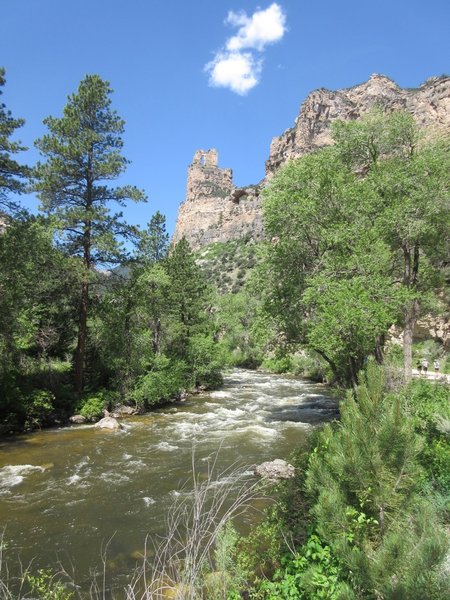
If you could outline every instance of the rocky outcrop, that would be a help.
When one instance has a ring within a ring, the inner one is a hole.
[[[232,170],[220,168],[218,164],[218,154],[214,148],[207,151],[200,150],[196,152],[193,161],[188,170],[187,192],[185,202],[180,205],[176,227],[171,243],[177,243],[184,235],[193,249],[198,249],[214,242],[223,242],[242,238],[249,235],[255,239],[262,239],[263,228],[262,224],[261,203],[258,186],[250,186],[246,188],[238,188],[233,184]]]
[[[241,188],[234,186],[231,169],[223,169],[218,166],[217,150],[197,151],[189,168],[186,199],[180,206],[173,243],[185,236],[195,250],[214,242],[224,242],[249,236],[257,240],[263,237],[260,193],[263,186],[284,163],[332,143],[331,124],[337,120],[355,120],[367,114],[376,105],[387,111],[402,109],[409,111],[420,125],[430,131],[437,130],[450,133],[450,77],[446,76],[431,78],[417,89],[403,89],[385,75],[372,75],[368,81],[354,87],[333,91],[322,89],[312,92],[303,103],[294,126],[272,140],[269,158],[266,162],[266,178],[260,184]]]
[[[333,91],[322,89],[312,92],[302,105],[294,126],[272,140],[269,159],[266,163],[266,177],[269,178],[287,161],[301,156],[317,149],[331,144],[331,124],[337,120],[349,121],[361,118],[377,105],[386,111],[405,110],[411,113],[420,126],[450,132],[450,77],[445,76],[429,79],[417,89],[403,89],[386,76],[375,74],[366,82],[354,87]]]

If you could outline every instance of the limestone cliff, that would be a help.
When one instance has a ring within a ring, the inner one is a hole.
[[[281,166],[287,161],[332,143],[330,123],[337,120],[354,120],[363,116],[376,106],[380,106],[387,111],[403,109],[411,113],[420,126],[450,132],[450,77],[446,76],[429,79],[417,89],[402,89],[393,81],[387,77],[375,74],[366,82],[351,88],[334,91],[323,89],[312,92],[302,105],[294,126],[272,140],[269,158],[266,162],[266,176],[270,177]]]
[[[269,158],[266,162],[266,178],[261,184],[238,189],[233,182],[231,169],[223,169],[218,166],[217,150],[202,151],[198,150],[189,168],[186,200],[180,207],[173,242],[177,242],[184,235],[193,247],[197,249],[213,242],[233,240],[249,235],[257,240],[263,237],[260,191],[266,182],[285,162],[332,143],[330,126],[333,121],[358,119],[376,106],[382,106],[386,111],[404,109],[410,112],[420,126],[450,132],[450,77],[445,76],[429,79],[417,89],[403,89],[390,79],[382,75],[374,75],[366,82],[350,88],[333,91],[322,89],[312,92],[302,105],[294,126],[272,140]]]
[[[261,209],[261,201],[258,187],[238,188],[234,185],[232,177],[232,170],[218,167],[218,156],[215,148],[207,151],[198,150],[188,170],[187,192],[185,202],[180,205],[176,227],[172,242],[177,243],[184,235],[194,250],[214,242],[222,242],[239,239],[249,235],[255,239],[261,239],[263,231]]]

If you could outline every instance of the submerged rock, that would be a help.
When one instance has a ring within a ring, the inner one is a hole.
[[[106,416],[99,421],[95,424],[95,428],[103,429],[116,430],[120,429],[121,427],[120,423],[118,422],[116,418],[110,416]]]
[[[254,471],[255,475],[270,481],[277,481],[283,479],[289,479],[294,477],[295,473],[295,468],[284,460],[280,459],[277,459],[265,462],[257,466]]]

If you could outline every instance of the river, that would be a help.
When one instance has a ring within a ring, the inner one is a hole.
[[[275,458],[285,458],[302,443],[312,426],[336,416],[336,402],[325,387],[292,377],[244,370],[235,370],[226,375],[223,387],[219,390],[190,397],[184,402],[167,406],[147,414],[123,420],[123,429],[118,432],[98,430],[86,425],[41,431],[2,442],[0,446],[0,521],[7,546],[6,555],[13,569],[18,557],[25,566],[33,558],[33,569],[54,568],[60,562],[70,571],[75,564],[75,580],[81,587],[89,585],[92,570],[99,566],[102,548],[108,540],[107,567],[111,575],[119,579],[132,570],[143,548],[145,536],[153,537],[164,532],[167,510],[179,494],[188,493],[194,445],[196,470],[206,472],[214,460],[219,486],[231,464],[247,468],[248,481],[253,480],[252,465]]]

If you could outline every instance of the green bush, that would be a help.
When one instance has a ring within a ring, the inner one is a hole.
[[[204,386],[210,389],[220,386],[223,382],[221,370],[226,361],[222,351],[222,347],[213,340],[211,336],[199,334],[192,337],[189,342],[188,358],[189,365],[192,371],[192,378],[194,387]]]
[[[292,364],[290,356],[283,356],[277,357],[265,358],[262,363],[261,367],[275,373],[285,373],[291,371]]]
[[[33,575],[27,572],[25,578],[30,586],[33,593],[36,594],[39,600],[70,600],[74,597],[74,593],[68,591],[62,582],[55,577],[51,571],[40,569],[37,573],[37,575]]]
[[[187,369],[186,364],[182,361],[172,361],[164,357],[158,357],[153,366],[153,370],[137,379],[135,386],[129,398],[138,406],[142,408],[146,408],[175,399],[179,396],[180,392],[187,386]]]
[[[101,417],[105,408],[107,407],[108,402],[101,394],[97,394],[94,396],[89,396],[84,399],[83,400],[78,411],[80,415],[81,415],[90,421],[95,420]]]
[[[54,405],[55,401],[55,397],[53,393],[47,390],[34,390],[33,392],[26,396],[24,400],[25,412],[25,429],[30,429],[39,428],[51,422],[51,419],[55,409]]]
[[[111,410],[112,406],[118,401],[119,397],[118,393],[110,390],[99,390],[92,394],[86,394],[79,403],[76,411],[88,420],[94,421],[101,417],[105,409]]]
[[[268,600],[290,599],[303,600],[337,600],[342,597],[341,593],[346,586],[341,580],[341,567],[331,548],[322,541],[317,534],[313,533],[298,553],[285,555],[282,560],[282,567],[275,572],[272,582],[263,581],[259,588],[259,597]]]
[[[423,448],[420,454],[420,461],[426,472],[427,478],[438,492],[445,494],[450,494],[450,442],[449,438],[450,420],[450,389],[447,384],[419,379],[411,383],[402,394],[409,409],[414,427],[417,432],[424,436]]]

